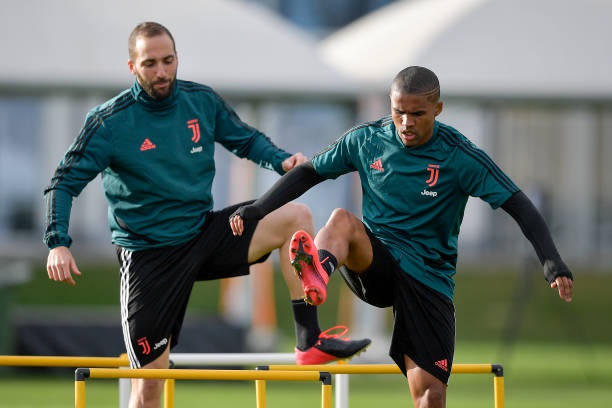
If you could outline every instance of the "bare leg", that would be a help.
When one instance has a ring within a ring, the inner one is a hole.
[[[314,226],[310,210],[304,205],[293,203],[289,203],[267,215],[258,224],[250,244],[248,260],[252,262],[256,260],[265,254],[277,248],[280,250],[279,254],[282,273],[289,290],[290,296],[292,300],[303,298],[303,293],[301,285],[292,268],[289,261],[288,254],[289,243],[294,232],[298,230],[303,230],[311,234],[314,234]]]
[[[404,356],[407,372],[407,378],[415,408],[444,408],[446,405],[446,392],[447,386],[441,381],[418,366],[408,356]]]
[[[301,364],[321,364],[340,359],[347,359],[364,350],[370,343],[369,339],[350,340],[340,338],[342,335],[334,336],[321,332],[318,321],[317,309],[307,304],[304,300],[304,290],[289,260],[289,248],[295,231],[304,231],[310,234],[314,233],[314,227],[310,210],[305,206],[293,203],[289,203],[264,217],[258,224],[249,247],[249,261],[257,260],[266,253],[276,248],[280,248],[281,269],[289,290],[294,314],[294,320],[296,327],[296,363]]]
[[[132,379],[131,384],[131,391],[129,404],[129,408],[159,408],[161,405],[161,397],[163,390],[164,380],[159,379]],[[152,362],[142,367],[142,368],[148,368],[164,369],[169,367],[169,359],[170,347],[168,346],[162,355]]]
[[[338,265],[344,265],[351,270],[358,273],[366,270],[372,262],[373,256],[373,252],[370,241],[364,226],[360,219],[345,209],[335,209],[330,216],[325,226],[319,231],[314,239],[315,244],[318,249],[324,249],[333,254],[336,258]]]

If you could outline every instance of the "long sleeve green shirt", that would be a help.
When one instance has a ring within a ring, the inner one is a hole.
[[[108,219],[114,244],[134,250],[174,245],[188,241],[198,233],[205,220],[207,212],[213,208],[212,185],[215,173],[214,150],[216,141],[239,157],[249,159],[260,166],[283,174],[282,161],[291,155],[273,144],[264,134],[245,124],[217,93],[207,86],[178,79],[172,95],[160,101],[150,98],[137,82],[129,89],[90,111],[80,132],[61,161],[44,193],[46,204],[46,227],[43,240],[48,247],[69,246],[72,241],[68,233],[70,214],[73,200],[92,179],[102,173],[102,184],[108,204]]]
[[[484,151],[478,148],[454,128],[436,121],[430,141],[418,147],[403,146],[390,116],[377,121],[357,126],[311,160],[317,173],[326,178],[336,178],[343,174],[357,171],[360,177],[363,195],[362,206],[364,224],[384,243],[403,270],[424,284],[452,299],[454,295],[454,276],[456,269],[458,237],[467,201],[470,196],[481,198],[493,208],[497,208],[520,189],[493,161]]]

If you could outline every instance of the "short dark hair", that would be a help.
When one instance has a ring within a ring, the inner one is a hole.
[[[161,24],[154,22],[142,22],[135,27],[132,31],[129,37],[128,42],[128,47],[129,57],[133,58],[136,41],[138,37],[154,37],[160,35],[167,34],[169,37],[171,39],[174,51],[176,51],[175,41],[172,35],[168,29]]]
[[[438,78],[434,72],[426,68],[419,66],[411,66],[404,69],[397,74],[393,80],[391,87],[391,91],[395,90],[401,93],[419,95],[430,96],[432,100],[438,100],[440,97],[440,86]]]

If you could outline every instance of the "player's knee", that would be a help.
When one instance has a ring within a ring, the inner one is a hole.
[[[415,402],[415,406],[424,408],[437,407],[444,407],[446,402],[446,390],[439,387],[432,386],[419,390],[418,389],[412,390],[413,394],[413,398]]]
[[[426,393],[425,396],[426,405],[424,406],[431,407],[445,407],[446,394],[444,390],[437,388],[429,388]]]
[[[332,212],[326,224],[326,227],[339,228],[352,228],[353,222],[357,219],[351,212],[343,208],[335,208]]]
[[[289,203],[287,205],[291,215],[291,220],[296,223],[295,229],[312,229],[313,222],[313,218],[312,213],[309,207],[303,204],[299,203]]]
[[[139,407],[150,407],[159,406],[163,389],[164,380],[158,379],[136,379],[132,381],[132,392],[130,398],[130,408]]]

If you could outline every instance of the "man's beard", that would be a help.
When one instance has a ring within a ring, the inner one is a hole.
[[[141,86],[149,96],[156,100],[161,100],[167,98],[172,93],[176,79],[176,76],[170,79],[168,85],[165,89],[158,89],[154,86],[161,81],[149,82],[145,81],[141,76],[138,76],[138,79]]]

